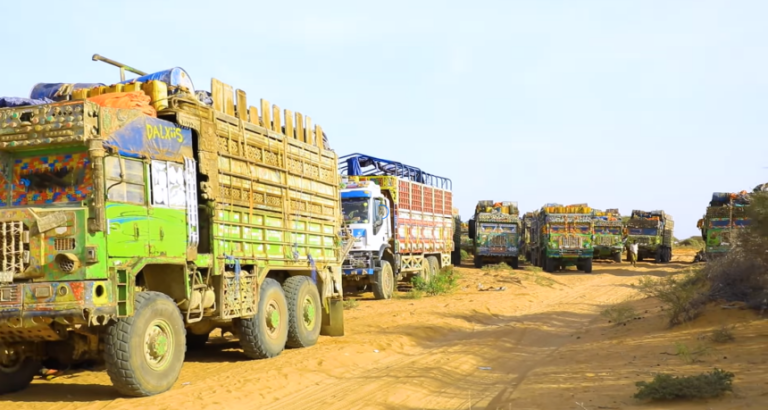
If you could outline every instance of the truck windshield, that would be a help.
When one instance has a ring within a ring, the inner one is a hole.
[[[479,233],[483,234],[496,233],[517,233],[517,226],[513,224],[497,224],[481,223],[479,227]]]
[[[650,236],[656,236],[658,232],[658,229],[654,228],[629,228],[628,231],[629,235]]]
[[[369,215],[369,200],[366,198],[355,198],[351,199],[346,199],[342,200],[342,210],[344,222],[347,224],[364,223],[369,223],[370,216]]]
[[[710,223],[710,227],[715,228],[729,227],[730,223],[730,221],[726,219],[727,220],[711,220]]]
[[[590,225],[588,224],[573,224],[569,226],[572,233],[581,234],[586,234],[590,232]]]
[[[734,219],[734,225],[738,227],[743,227],[749,225],[750,221],[747,219]]]
[[[39,206],[57,204],[69,204],[85,201],[93,189],[92,171],[87,153],[69,153],[67,154],[49,154],[29,156],[10,159],[12,167],[10,184],[11,198],[10,206]],[[0,206],[8,206],[4,201],[0,201]]]
[[[550,224],[549,227],[551,233],[566,233],[567,231],[566,226],[563,224]]]
[[[621,228],[617,226],[595,226],[595,234],[604,235],[620,235],[621,233]]]

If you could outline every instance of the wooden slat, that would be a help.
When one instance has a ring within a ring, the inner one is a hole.
[[[224,104],[225,99],[224,94],[224,84],[220,81],[212,77],[211,82],[211,91],[213,102],[213,109],[220,112],[224,112]]]
[[[295,138],[294,129],[293,123],[294,119],[292,111],[286,109],[284,111],[285,127],[286,129],[284,134],[291,138]]]
[[[273,105],[272,108],[272,119],[274,124],[274,128],[276,132],[278,132],[282,133],[282,127],[279,107],[277,105]]]
[[[262,126],[267,129],[274,130],[270,116],[269,102],[265,99],[261,99],[261,104]]]
[[[306,142],[306,136],[304,130],[304,123],[303,116],[301,113],[297,112],[295,115],[296,119],[296,125],[295,123],[296,131],[296,139],[298,139],[301,141]]]
[[[305,141],[310,144],[314,145],[315,143],[313,137],[313,131],[311,122],[311,118],[307,115],[305,118]]]
[[[247,101],[246,94],[244,90],[236,89],[237,107],[237,115],[240,120],[248,122]]]
[[[212,91],[214,88],[214,80],[217,84],[216,94],[212,93],[214,101],[214,107],[215,109],[228,115],[234,116],[234,91],[232,86],[214,79],[212,79]],[[216,108],[218,104],[218,108]]]
[[[256,125],[260,125],[258,110],[256,107],[250,106],[249,109],[249,122]]]
[[[322,128],[318,125],[315,125],[315,134],[316,138],[320,141],[318,145],[321,149],[325,149],[325,146],[323,140],[323,132]]]

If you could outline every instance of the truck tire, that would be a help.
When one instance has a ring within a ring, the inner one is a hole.
[[[199,335],[191,333],[192,332],[187,331],[186,340],[187,351],[194,350],[200,350],[205,346],[209,339],[209,332],[203,335]]]
[[[556,261],[552,258],[548,257],[544,259],[544,265],[543,270],[548,273],[554,273],[555,269]]]
[[[313,346],[319,339],[322,322],[322,302],[317,287],[308,276],[292,276],[285,281],[283,286],[286,296],[288,307],[288,337],[286,345],[292,348],[300,348]]]
[[[513,257],[511,260],[511,265],[512,269],[519,269],[519,257]]]
[[[30,357],[25,357],[18,360],[18,362],[10,366],[0,365],[0,395],[21,391],[27,388],[31,383],[40,370],[41,366],[41,362]]]
[[[483,267],[483,262],[481,257],[477,255],[474,255],[474,267],[479,269]]]
[[[186,331],[181,313],[176,304],[169,296],[159,292],[145,291],[136,294],[133,316],[120,319],[108,326],[104,338],[104,356],[107,372],[114,386],[120,393],[128,396],[143,397],[159,394],[169,390],[178,379],[185,358],[186,342]]]
[[[436,256],[429,256],[427,259],[429,263],[430,269],[430,281],[434,279],[435,276],[439,273],[440,269],[440,264]]]
[[[583,265],[583,272],[586,273],[592,273],[593,267],[593,260],[592,258],[588,258],[584,260]]]
[[[284,291],[278,282],[271,278],[266,278],[262,284],[260,290],[258,306],[258,310],[255,316],[248,318],[239,318],[232,321],[239,335],[239,343],[247,357],[253,359],[264,359],[278,356],[284,350],[288,336],[288,311],[287,302]]]
[[[395,282],[393,270],[391,265],[388,261],[382,260],[381,263],[381,269],[373,275],[374,282],[372,286],[375,299],[380,300],[391,299],[393,295],[395,287]]]
[[[619,252],[613,255],[613,261],[616,263],[622,263],[622,254],[623,253]]]

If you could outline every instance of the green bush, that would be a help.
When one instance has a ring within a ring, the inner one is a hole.
[[[680,377],[667,374],[657,374],[651,382],[647,382],[641,381],[636,383],[638,390],[633,397],[640,400],[656,400],[689,399],[699,398],[703,399],[719,397],[726,392],[732,391],[732,382],[735,374],[716,368],[711,372],[692,376],[684,376]]]
[[[638,284],[639,291],[647,296],[656,298],[664,304],[664,308],[669,318],[670,325],[676,325],[695,319],[705,306],[709,299],[707,287],[706,278],[701,270],[696,270],[689,273],[655,279],[648,277],[641,278]]]
[[[612,324],[620,325],[628,322],[634,319],[637,315],[635,309],[631,306],[625,303],[620,303],[605,310],[601,312],[601,315],[609,320]]]
[[[705,246],[704,240],[699,236],[693,236],[691,237],[680,241],[676,244],[681,247],[686,247],[699,249]]]
[[[343,301],[343,309],[345,310],[349,310],[357,308],[359,305],[359,301],[356,299],[347,299]]]
[[[459,285],[458,283],[460,276],[457,271],[454,270],[452,266],[448,266],[441,269],[429,282],[425,282],[420,276],[414,276],[411,281],[413,285],[414,290],[430,296],[434,296],[451,293],[457,289]]]
[[[461,259],[464,260],[470,259],[470,255],[466,250],[462,249],[460,251],[461,255]]]

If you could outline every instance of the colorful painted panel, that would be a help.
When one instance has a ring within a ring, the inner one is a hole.
[[[84,201],[93,189],[93,181],[90,163],[87,153],[69,153],[71,154],[41,155],[12,159],[12,172],[10,186],[12,206],[35,206]],[[4,197],[0,202],[0,206],[9,206]]]
[[[105,146],[115,148],[123,155],[131,157],[148,157],[154,159],[171,161],[182,163],[185,156],[192,159],[192,134],[190,130],[179,126],[173,123],[159,119],[145,116],[139,116],[122,122],[119,113],[132,110],[111,110],[102,108],[102,118],[103,132],[110,132],[105,142]]]

